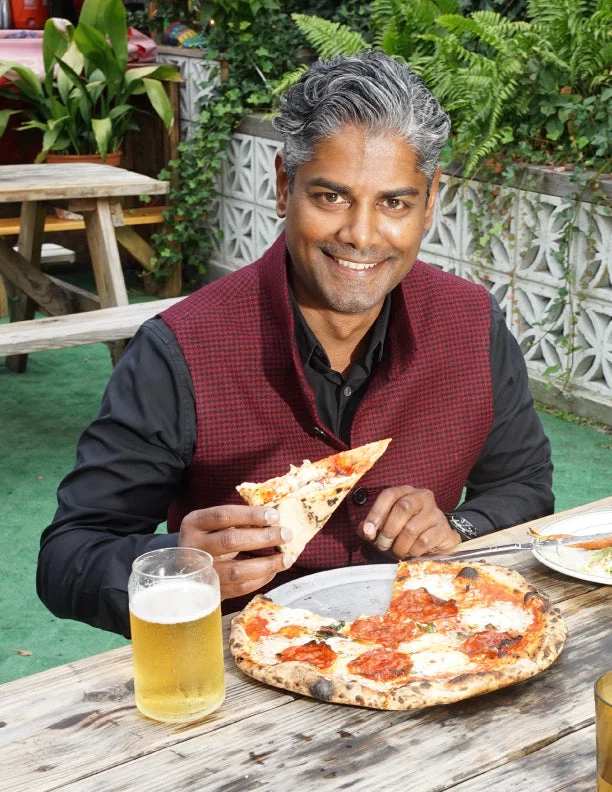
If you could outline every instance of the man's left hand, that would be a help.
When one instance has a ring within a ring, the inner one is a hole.
[[[407,485],[385,489],[381,492],[364,521],[359,528],[359,532],[364,539],[373,543],[379,550],[398,559],[402,559],[409,556],[418,557],[428,553],[452,551],[461,541],[459,534],[451,528],[445,515],[438,507],[432,492],[424,489],[417,489]]]

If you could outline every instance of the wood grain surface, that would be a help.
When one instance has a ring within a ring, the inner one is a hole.
[[[565,576],[543,567],[530,553],[499,557],[495,562],[514,567],[557,602],[569,627],[568,643],[558,660],[546,671],[518,685],[449,705],[413,712],[384,712],[324,703],[268,687],[241,674],[226,653],[227,693],[225,704],[208,719],[184,726],[158,724],[141,717],[134,707],[130,647],[116,650],[0,686],[0,789],[15,792],[100,792],[172,790],[176,792],[290,792],[305,789],[416,792],[483,792],[493,790],[516,792],[581,792],[595,789],[593,684],[597,677],[612,666],[612,586],[601,586]],[[612,507],[612,497],[601,501],[532,523],[538,529],[561,516]],[[496,544],[526,535],[528,524],[469,543]],[[224,619],[226,646],[229,619]]]
[[[132,337],[143,322],[179,301],[182,298],[168,298],[163,300],[156,300],[61,316],[38,319],[16,323],[8,323],[0,324],[0,355],[19,352],[26,353],[77,346],[85,344],[123,339]]]
[[[37,201],[82,198],[113,197],[145,194],[150,195],[168,193],[169,183],[138,174],[124,169],[106,165],[80,163],[70,164],[44,164],[35,165],[10,165],[0,166],[0,203],[5,202]]]

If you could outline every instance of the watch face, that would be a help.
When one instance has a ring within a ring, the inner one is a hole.
[[[476,538],[478,535],[476,528],[465,518],[454,514],[450,514],[446,516],[451,525],[463,538],[468,539]]]

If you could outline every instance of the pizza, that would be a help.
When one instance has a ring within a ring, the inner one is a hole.
[[[350,622],[322,616],[307,610],[281,606],[262,594],[256,595],[231,624],[230,649],[240,670],[264,683],[325,701],[388,710],[409,710],[449,703],[510,685],[534,676],[552,664],[564,646],[567,630],[559,610],[515,571],[481,562],[468,565],[455,561],[400,561],[395,575],[389,607],[383,615],[363,615]]]
[[[293,529],[294,537],[291,541],[279,546],[280,551],[297,558],[307,544],[326,523],[348,493],[360,479],[385,452],[391,440],[385,439],[340,452],[313,463],[306,459],[300,466],[291,465],[288,474],[257,484],[246,481],[235,488],[249,505],[260,506],[273,506],[279,511],[280,524],[289,526]]]

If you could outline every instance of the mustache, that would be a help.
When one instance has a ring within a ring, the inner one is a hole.
[[[333,245],[327,245],[320,246],[321,251],[337,259],[352,261],[381,261],[394,258],[395,255],[393,251],[381,251],[369,248],[345,250]]]

